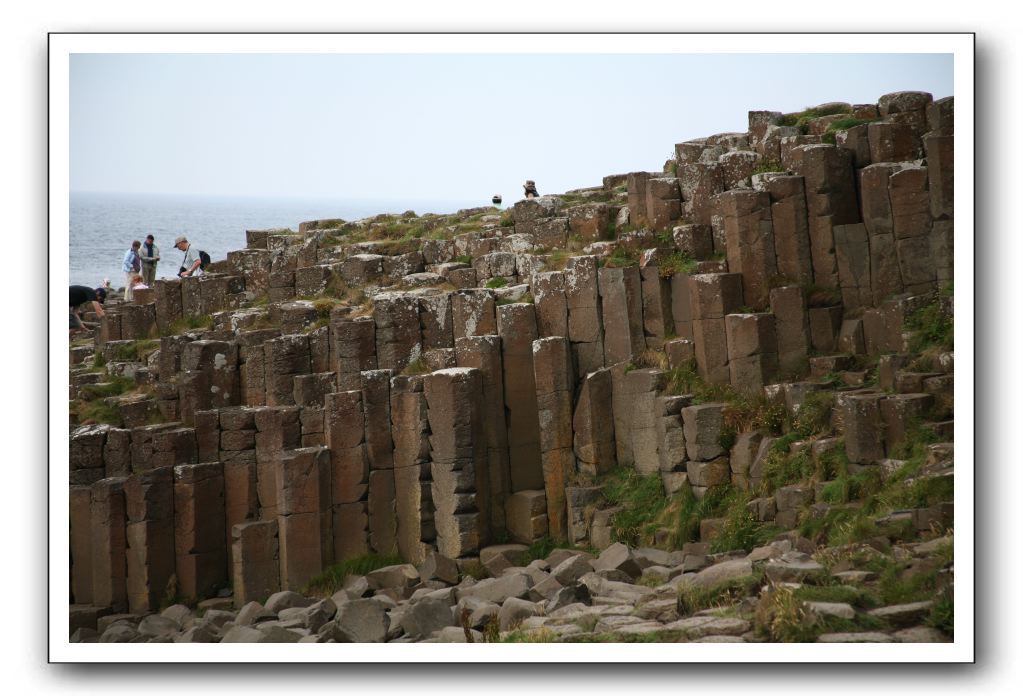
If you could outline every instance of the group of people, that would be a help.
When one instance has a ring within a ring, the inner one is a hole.
[[[133,298],[134,290],[151,288],[156,278],[156,269],[161,257],[153,235],[148,234],[144,243],[135,239],[125,254],[122,263],[122,271],[125,275],[125,300],[130,302]],[[200,252],[193,249],[186,236],[180,236],[175,239],[174,247],[185,254],[182,264],[178,272],[179,277],[189,276],[201,273],[201,265]]]
[[[154,235],[148,234],[144,243],[137,240],[133,241],[122,260],[122,271],[125,275],[124,300],[130,301],[134,300],[134,291],[152,287],[156,277],[157,266],[161,258],[159,247],[155,243]],[[99,319],[104,315],[103,308],[107,295],[108,280],[104,282],[104,287],[92,288],[80,285],[69,286],[70,318],[69,332],[71,333],[88,328],[82,320],[82,314],[91,308]],[[205,253],[193,248],[186,236],[180,236],[175,239],[174,247],[185,254],[177,273],[179,277],[201,275]]]

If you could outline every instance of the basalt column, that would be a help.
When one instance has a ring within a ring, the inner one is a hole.
[[[544,484],[550,535],[557,540],[567,540],[567,528],[565,488],[570,477],[575,471],[575,457],[573,449],[572,406],[575,380],[569,341],[563,337],[551,337],[533,341],[533,362],[540,429],[540,443]]]
[[[501,341],[499,336],[460,337],[456,342],[456,362],[458,367],[476,368],[481,372],[483,384],[483,406],[485,413],[485,423],[490,499],[489,503],[491,528],[495,531],[505,529],[505,501],[512,492],[512,486],[508,442],[508,430],[505,420],[505,403]]]
[[[450,368],[425,375],[424,392],[427,400],[432,462],[432,494],[435,510],[436,545],[440,554],[454,559],[475,556],[485,540],[487,510],[485,412],[483,406],[483,379],[479,370],[467,368]]]
[[[226,585],[228,568],[225,527],[224,479],[220,462],[174,466],[174,518],[176,569],[179,596],[196,599],[210,596],[218,589]]]
[[[299,591],[309,580],[331,562],[333,551],[330,497],[330,454],[324,447],[314,447],[283,451],[278,456],[276,472],[281,588]]]
[[[175,572],[174,480],[172,467],[166,466],[131,475],[125,483],[127,556],[127,591],[129,612],[142,614],[157,610],[168,595],[169,584]]]
[[[396,546],[397,520],[395,514],[395,489],[393,443],[391,432],[390,391],[391,370],[364,371],[361,375],[367,453],[370,466],[368,504],[369,528],[369,542],[372,550],[384,554],[393,552]]]
[[[325,435],[331,461],[331,500],[333,519],[334,558],[339,561],[365,554],[368,550],[368,515],[369,461],[364,433],[365,423],[361,391],[347,391],[328,395],[325,399]]]
[[[543,482],[540,452],[540,437],[533,363],[532,345],[537,336],[534,308],[533,304],[517,303],[498,307],[498,328],[501,339],[504,380],[504,400],[508,437],[512,492],[543,488]]]
[[[433,517],[431,493],[429,428],[422,376],[398,376],[391,379],[391,428],[394,445],[393,455],[397,528],[397,548],[403,560],[417,565],[423,563],[430,549],[424,541],[424,527],[431,526]]]
[[[580,256],[570,258],[564,272],[564,282],[568,311],[568,337],[572,345],[574,359],[579,375],[585,375],[604,366],[604,332],[601,317],[601,300],[599,292],[597,258],[593,256]]]

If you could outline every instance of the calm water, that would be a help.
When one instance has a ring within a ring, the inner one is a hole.
[[[337,200],[210,197],[136,194],[72,193],[70,200],[70,283],[97,286],[107,277],[115,288],[123,286],[122,259],[132,240],[144,241],[146,234],[153,234],[162,254],[156,277],[173,277],[184,255],[173,247],[173,239],[183,234],[198,248],[207,251],[214,261],[225,259],[227,252],[245,247],[245,230],[287,227],[297,231],[299,222],[327,218],[359,219],[381,213],[398,213],[411,209],[419,213],[448,213],[463,208],[486,205],[490,201],[388,201],[358,202]]]

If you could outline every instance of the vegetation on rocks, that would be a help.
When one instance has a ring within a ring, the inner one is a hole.
[[[374,570],[402,563],[401,558],[396,554],[383,555],[373,553],[360,556],[332,565],[319,574],[312,578],[304,589],[304,593],[312,596],[323,597],[328,597],[344,587],[345,582],[349,576],[364,575]]]

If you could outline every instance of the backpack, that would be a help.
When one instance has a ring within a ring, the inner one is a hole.
[[[200,270],[201,268],[204,272],[208,266],[211,262],[211,256],[206,252],[201,250],[198,252],[200,260]]]

